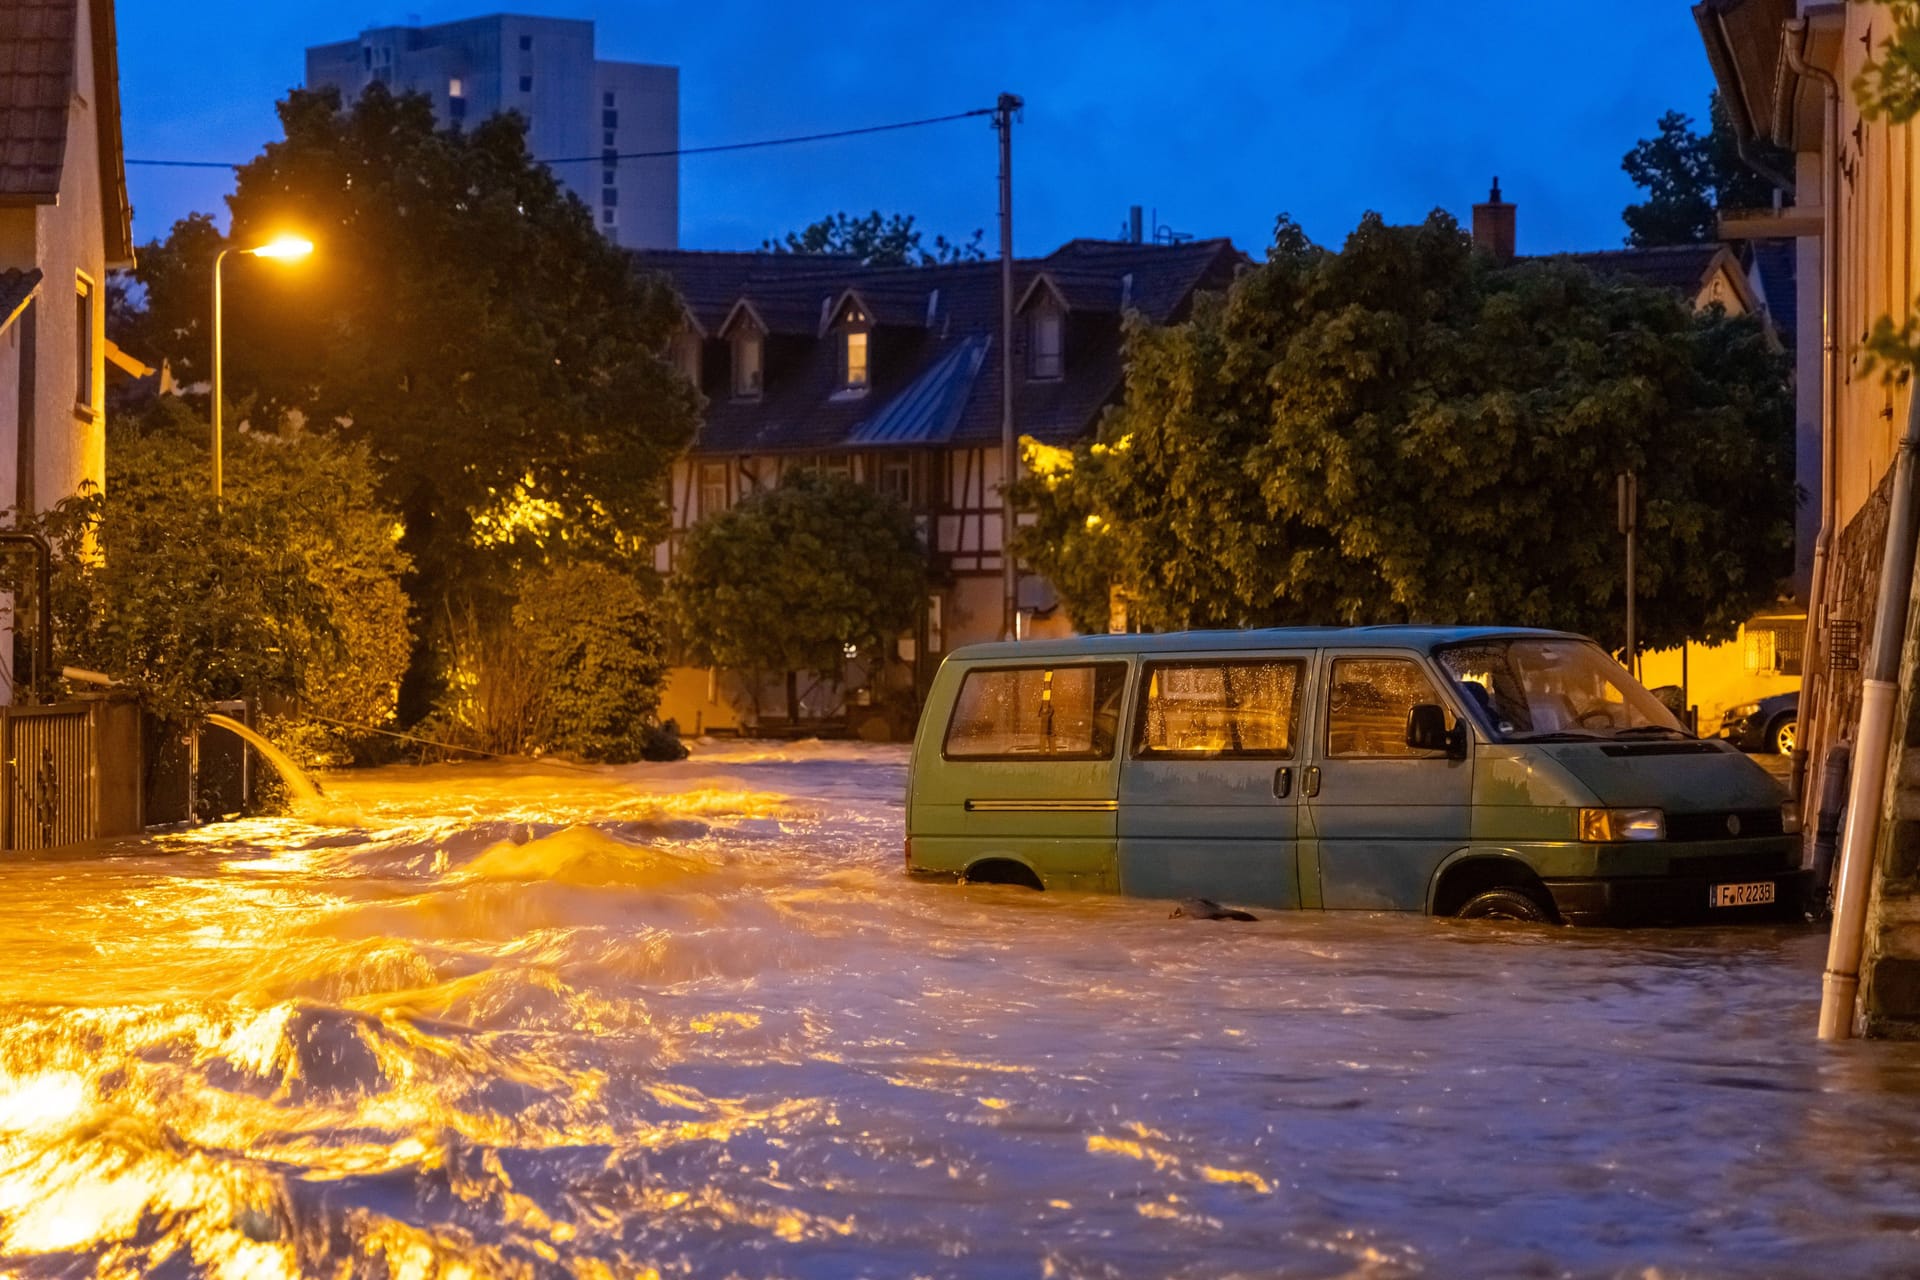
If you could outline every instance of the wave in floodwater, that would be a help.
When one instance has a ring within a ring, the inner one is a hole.
[[[1811,1042],[1823,940],[1796,929],[1581,933],[1353,915],[1274,915],[1250,925],[1167,919],[1167,904],[916,884],[900,875],[902,756],[892,749],[804,745],[704,750],[689,762],[603,770],[445,767],[331,776],[325,803],[302,818],[239,823],[154,839],[106,858],[1,867],[0,969],[0,1267],[23,1274],[270,1276],[1305,1276],[1890,1274],[1920,1270],[1920,1069],[1909,1047]]]

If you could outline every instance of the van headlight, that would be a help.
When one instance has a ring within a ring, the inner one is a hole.
[[[1612,809],[1582,807],[1579,811],[1579,840],[1597,843],[1658,841],[1667,838],[1663,811],[1657,808]]]

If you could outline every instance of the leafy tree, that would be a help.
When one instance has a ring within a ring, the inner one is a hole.
[[[1693,118],[1673,110],[1660,117],[1656,137],[1640,140],[1621,162],[1634,184],[1649,192],[1646,201],[1626,207],[1622,215],[1629,229],[1627,244],[1639,247],[1718,241],[1718,218],[1722,210],[1768,207],[1774,188],[1739,157],[1736,136],[1723,102],[1716,91],[1710,101],[1710,131],[1705,135],[1693,131]],[[1763,147],[1783,169],[1790,164],[1790,157],[1775,148]]]
[[[492,609],[511,599],[517,573],[552,558],[632,561],[664,533],[663,477],[697,419],[697,395],[664,357],[679,311],[665,283],[635,276],[624,253],[598,233],[588,210],[527,154],[523,120],[507,114],[462,130],[437,131],[425,97],[393,97],[376,84],[345,110],[334,91],[294,91],[278,107],[285,135],[238,172],[230,243],[244,246],[291,227],[316,241],[315,257],[295,267],[232,256],[226,266],[229,396],[250,399],[256,422],[297,420],[366,446],[378,468],[384,498],[400,512],[422,635],[469,605]],[[166,355],[190,379],[205,361],[210,261],[222,242],[205,219],[188,219],[140,255],[149,359]],[[419,653],[416,677],[433,665]]]
[[[897,214],[887,217],[875,210],[864,217],[853,217],[844,212],[832,214],[781,240],[763,240],[762,249],[773,253],[849,255],[870,266],[902,266],[984,260],[983,229],[976,229],[969,240],[949,242],[943,235],[936,235],[930,247],[923,245],[923,233],[915,227],[915,217]]]
[[[454,630],[452,694],[431,726],[435,734],[484,751],[508,754],[557,754],[596,762],[623,763],[639,759],[677,759],[686,754],[673,729],[657,724],[658,688],[666,666],[661,655],[658,594],[651,581],[592,562],[545,566],[525,574],[508,618],[491,626],[470,615]]]
[[[228,441],[225,501],[215,503],[203,478],[210,474],[206,422],[179,399],[163,396],[137,417],[111,421],[106,489],[67,499],[37,521],[55,545],[56,662],[102,671],[138,690],[149,709],[176,722],[196,721],[211,701],[241,696],[284,698],[333,719],[378,726],[390,721],[411,644],[400,578],[408,566],[394,539],[395,519],[375,498],[376,481],[364,447],[310,434],[285,438],[244,433]]]
[[[909,513],[898,503],[841,477],[819,472],[790,472],[779,488],[752,495],[728,511],[701,521],[687,535],[669,584],[683,651],[694,664],[785,674],[789,717],[798,718],[797,671],[840,672],[848,649],[878,651],[912,623],[923,588],[926,561]]]
[[[1018,550],[1059,587],[1078,626],[1105,630],[1110,590],[1127,599],[1133,619],[1154,628],[1322,623],[1528,623],[1617,638],[1623,614],[1623,559],[1613,500],[1616,473],[1633,468],[1641,476],[1640,629],[1649,645],[1725,637],[1773,592],[1788,563],[1793,505],[1791,400],[1785,360],[1752,319],[1693,314],[1675,294],[1598,279],[1569,263],[1499,265],[1476,256],[1453,220],[1438,211],[1419,227],[1391,227],[1369,214],[1338,254],[1319,250],[1283,218],[1267,263],[1243,275],[1226,295],[1202,299],[1186,324],[1128,328],[1126,394],[1090,444],[1068,451],[1027,446],[1032,474],[1016,493],[1039,521],[1020,535]]]

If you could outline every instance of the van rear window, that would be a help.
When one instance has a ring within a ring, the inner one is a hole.
[[[1052,667],[1031,666],[970,671],[964,679],[946,735],[943,752],[949,759],[1089,760],[1112,758],[1128,668],[1122,663],[1100,663]]]

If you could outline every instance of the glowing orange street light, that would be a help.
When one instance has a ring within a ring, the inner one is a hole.
[[[217,254],[213,268],[212,331],[212,488],[216,500],[223,495],[223,438],[222,417],[223,395],[222,360],[222,299],[221,268],[224,260],[230,253],[288,261],[298,260],[312,254],[314,247],[310,240],[291,235],[281,235],[262,245],[249,249],[224,248]]]

